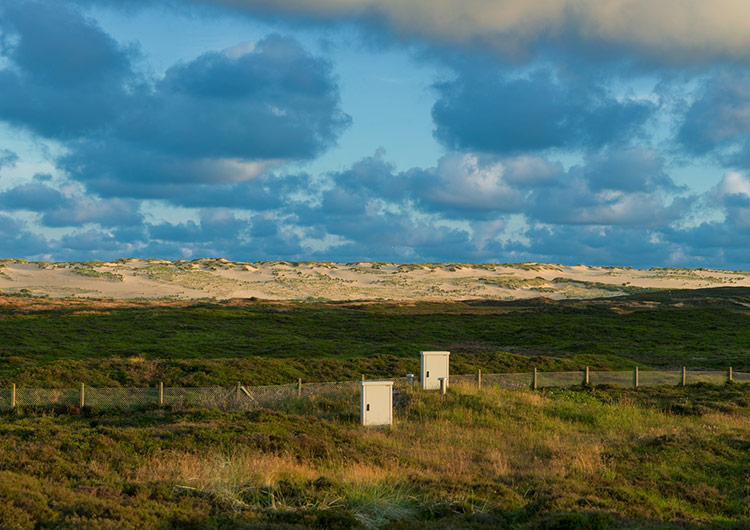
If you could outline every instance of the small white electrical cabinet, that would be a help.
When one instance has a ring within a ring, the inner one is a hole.
[[[445,378],[445,384],[447,389],[449,381],[449,358],[450,352],[446,351],[420,351],[421,359],[421,385],[424,390],[440,390],[440,378]]]
[[[365,426],[388,426],[392,425],[393,417],[393,381],[378,380],[374,381],[361,381],[361,423]]]

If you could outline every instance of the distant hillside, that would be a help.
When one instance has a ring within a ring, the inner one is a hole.
[[[664,268],[636,269],[625,267],[568,266],[538,263],[497,264],[437,263],[409,264],[374,262],[341,263],[318,261],[296,262],[288,261],[234,262],[221,258],[206,258],[190,261],[120,259],[109,262],[31,262],[19,259],[0,259],[0,294],[25,296],[113,298],[122,299],[145,298],[153,299],[256,298],[279,300],[443,300],[488,299],[510,300],[544,296],[553,299],[578,299],[608,297],[660,289],[695,289],[725,286],[750,286],[750,272],[703,269]]]

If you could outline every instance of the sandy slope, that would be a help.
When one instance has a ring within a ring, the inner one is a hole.
[[[0,293],[27,293],[52,297],[77,297],[130,299],[141,298],[195,299],[204,298],[226,299],[231,298],[360,300],[365,299],[405,300],[512,299],[545,296],[556,299],[603,297],[632,292],[640,288],[699,288],[732,285],[750,286],[750,272],[700,269],[643,269],[555,265],[551,264],[406,264],[359,262],[346,264],[329,262],[231,262],[224,259],[202,259],[189,262],[181,261],[123,259],[112,262],[61,263],[29,262],[22,260],[0,260]]]

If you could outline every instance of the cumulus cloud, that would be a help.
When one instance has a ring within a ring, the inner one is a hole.
[[[233,47],[224,52],[208,52],[188,62],[175,64],[161,78],[152,79],[137,75],[133,61],[138,52],[134,46],[122,46],[101,30],[96,22],[65,5],[54,3],[12,2],[3,8],[0,26],[4,40],[0,51],[8,66],[0,70],[0,119],[46,138],[61,140],[68,151],[56,161],[69,175],[100,195],[124,197],[159,197],[178,186],[246,181],[285,161],[311,159],[330,147],[351,119],[340,108],[338,88],[327,60],[311,55],[293,38],[271,34],[250,46]]]
[[[0,258],[16,258],[20,256],[33,256],[45,254],[51,250],[46,239],[42,236],[35,233],[28,229],[24,224],[13,218],[0,212]]]
[[[750,72],[743,70],[728,71],[724,70],[713,76],[702,85],[695,100],[686,111],[677,137],[689,153],[700,155],[713,154],[728,163],[750,164]]]
[[[721,180],[709,193],[715,200],[722,200],[728,197],[744,197],[750,199],[750,179],[738,172],[732,171],[728,171],[723,176]]]
[[[189,62],[175,65],[154,85],[154,94],[129,111],[128,116],[119,123],[119,135],[123,140],[148,147],[157,146],[164,153],[211,158],[251,160],[309,158],[327,148],[350,119],[339,110],[338,91],[328,62],[310,55],[294,39],[270,34],[244,54],[209,52]]]
[[[602,152],[567,170],[547,160],[527,157],[502,158],[468,153],[448,153],[435,167],[398,172],[382,153],[363,159],[344,171],[332,172],[317,180],[305,175],[282,177],[262,176],[248,183],[230,184],[216,197],[206,197],[205,204],[222,203],[222,196],[240,190],[261,200],[262,210],[202,206],[196,218],[185,222],[122,222],[107,225],[105,221],[116,207],[128,212],[128,205],[54,190],[49,182],[41,181],[13,188],[0,195],[0,208],[21,208],[39,212],[41,222],[52,225],[54,216],[66,214],[83,229],[55,240],[36,239],[39,248],[46,247],[55,259],[110,258],[125,255],[146,257],[156,255],[172,259],[216,255],[242,260],[278,258],[297,259],[378,259],[398,261],[478,261],[540,260],[569,263],[628,264],[646,266],[669,263],[704,265],[709,258],[701,248],[716,248],[705,242],[713,236],[728,246],[741,244],[750,232],[750,181],[741,174],[727,174],[713,191],[727,217],[725,221],[686,229],[678,226],[695,199],[673,186],[655,154],[645,149],[608,150],[609,157],[631,168],[634,183],[628,183],[625,172],[614,177],[603,174],[613,164]],[[13,221],[4,232],[10,248],[21,248],[22,238],[30,234]],[[738,259],[742,252],[729,249],[711,264],[724,264],[724,259]],[[183,200],[200,202],[196,196],[183,196]],[[516,202],[504,202],[508,191]],[[43,202],[33,203],[34,196],[45,197]],[[87,223],[98,223],[100,228],[90,228]]]
[[[566,225],[551,226],[547,225],[532,225],[525,233],[525,241],[511,241],[503,246],[503,250],[516,256],[519,261],[542,261],[556,263],[574,264],[619,265],[627,264],[631,266],[642,267],[670,264],[670,256],[678,246],[665,241],[660,241],[656,236],[659,232],[628,227],[612,226],[607,227]]]
[[[587,156],[583,164],[571,167],[565,176],[558,179],[551,186],[535,188],[529,196],[528,207],[525,212],[529,217],[547,223],[597,225],[623,225],[647,227],[655,227],[668,225],[685,215],[697,197],[680,195],[669,200],[670,195],[681,194],[687,190],[677,186],[665,172],[663,158],[651,149],[637,147],[633,148],[612,148]]]
[[[618,139],[631,138],[654,110],[654,105],[646,101],[616,99],[603,88],[590,80],[572,82],[554,79],[551,73],[545,70],[538,71],[527,77],[508,77],[484,68],[460,72],[455,80],[435,85],[439,97],[432,110],[435,126],[435,137],[449,148],[506,154],[551,149],[584,149],[599,148]]]
[[[724,218],[721,228],[710,223],[704,223],[703,230],[711,230],[717,232],[724,230],[744,232],[750,232],[750,179],[738,172],[728,171],[723,176],[719,183],[705,194],[707,203],[723,212]]]
[[[534,186],[542,187],[553,182],[555,178],[563,172],[560,163],[552,163],[542,158],[525,156],[501,158],[470,153],[449,153],[440,159],[436,167],[424,170],[414,169],[406,173],[414,200],[421,208],[453,217],[462,218],[484,217],[488,214],[496,216],[500,213],[519,212],[524,210],[527,192]]]
[[[0,11],[0,53],[11,65],[0,70],[0,119],[46,137],[68,139],[100,130],[116,118],[119,110],[130,100],[126,90],[138,81],[131,68],[131,62],[137,52],[133,48],[121,46],[102,30],[95,21],[85,18],[78,12],[58,3],[5,2]]]
[[[10,150],[6,149],[0,149],[0,169],[3,169],[5,167],[13,167],[17,163],[19,159],[16,153]]]
[[[301,0],[192,0],[196,3],[241,9],[254,14],[271,13],[323,22],[358,19],[383,25],[402,38],[421,38],[445,45],[482,45],[507,56],[515,56],[533,51],[541,42],[548,42],[558,47],[589,47],[600,53],[628,54],[649,62],[668,64],[692,64],[724,59],[746,61],[750,59],[750,6],[742,0],[717,0],[710,2],[690,0],[528,0],[521,2],[514,0],[468,0],[457,3],[451,0],[323,0],[312,2]]]
[[[635,147],[615,147],[588,155],[584,166],[579,171],[592,190],[616,190],[626,192],[653,192],[660,189],[676,191],[681,189],[666,173],[664,167],[665,161],[662,155],[655,150],[647,147],[639,146]]]
[[[118,198],[100,199],[81,194],[65,195],[58,189],[38,180],[33,182],[17,186],[0,193],[0,208],[11,211],[16,210],[27,210],[42,214],[40,220],[43,225],[50,227],[67,227],[95,223],[105,227],[137,225],[142,222],[139,203]]]
[[[297,230],[285,229],[286,218],[270,215],[250,215],[246,217],[237,217],[235,213],[225,208],[208,208],[200,211],[198,220],[179,223],[148,224],[148,244],[139,250],[139,256],[155,255],[166,256],[173,259],[220,255],[236,260],[275,259],[282,256],[292,259],[302,259],[311,255],[311,251],[304,243],[299,233],[310,229],[302,226]]]

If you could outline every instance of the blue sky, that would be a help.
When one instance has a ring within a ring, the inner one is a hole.
[[[5,0],[0,3],[0,257],[54,260],[108,259],[133,256],[175,259],[220,256],[235,260],[288,259],[509,262],[544,261],[570,264],[750,268],[750,5],[737,1],[631,0],[464,0],[345,0],[171,0],[153,8],[152,2],[75,0],[48,2]]]

